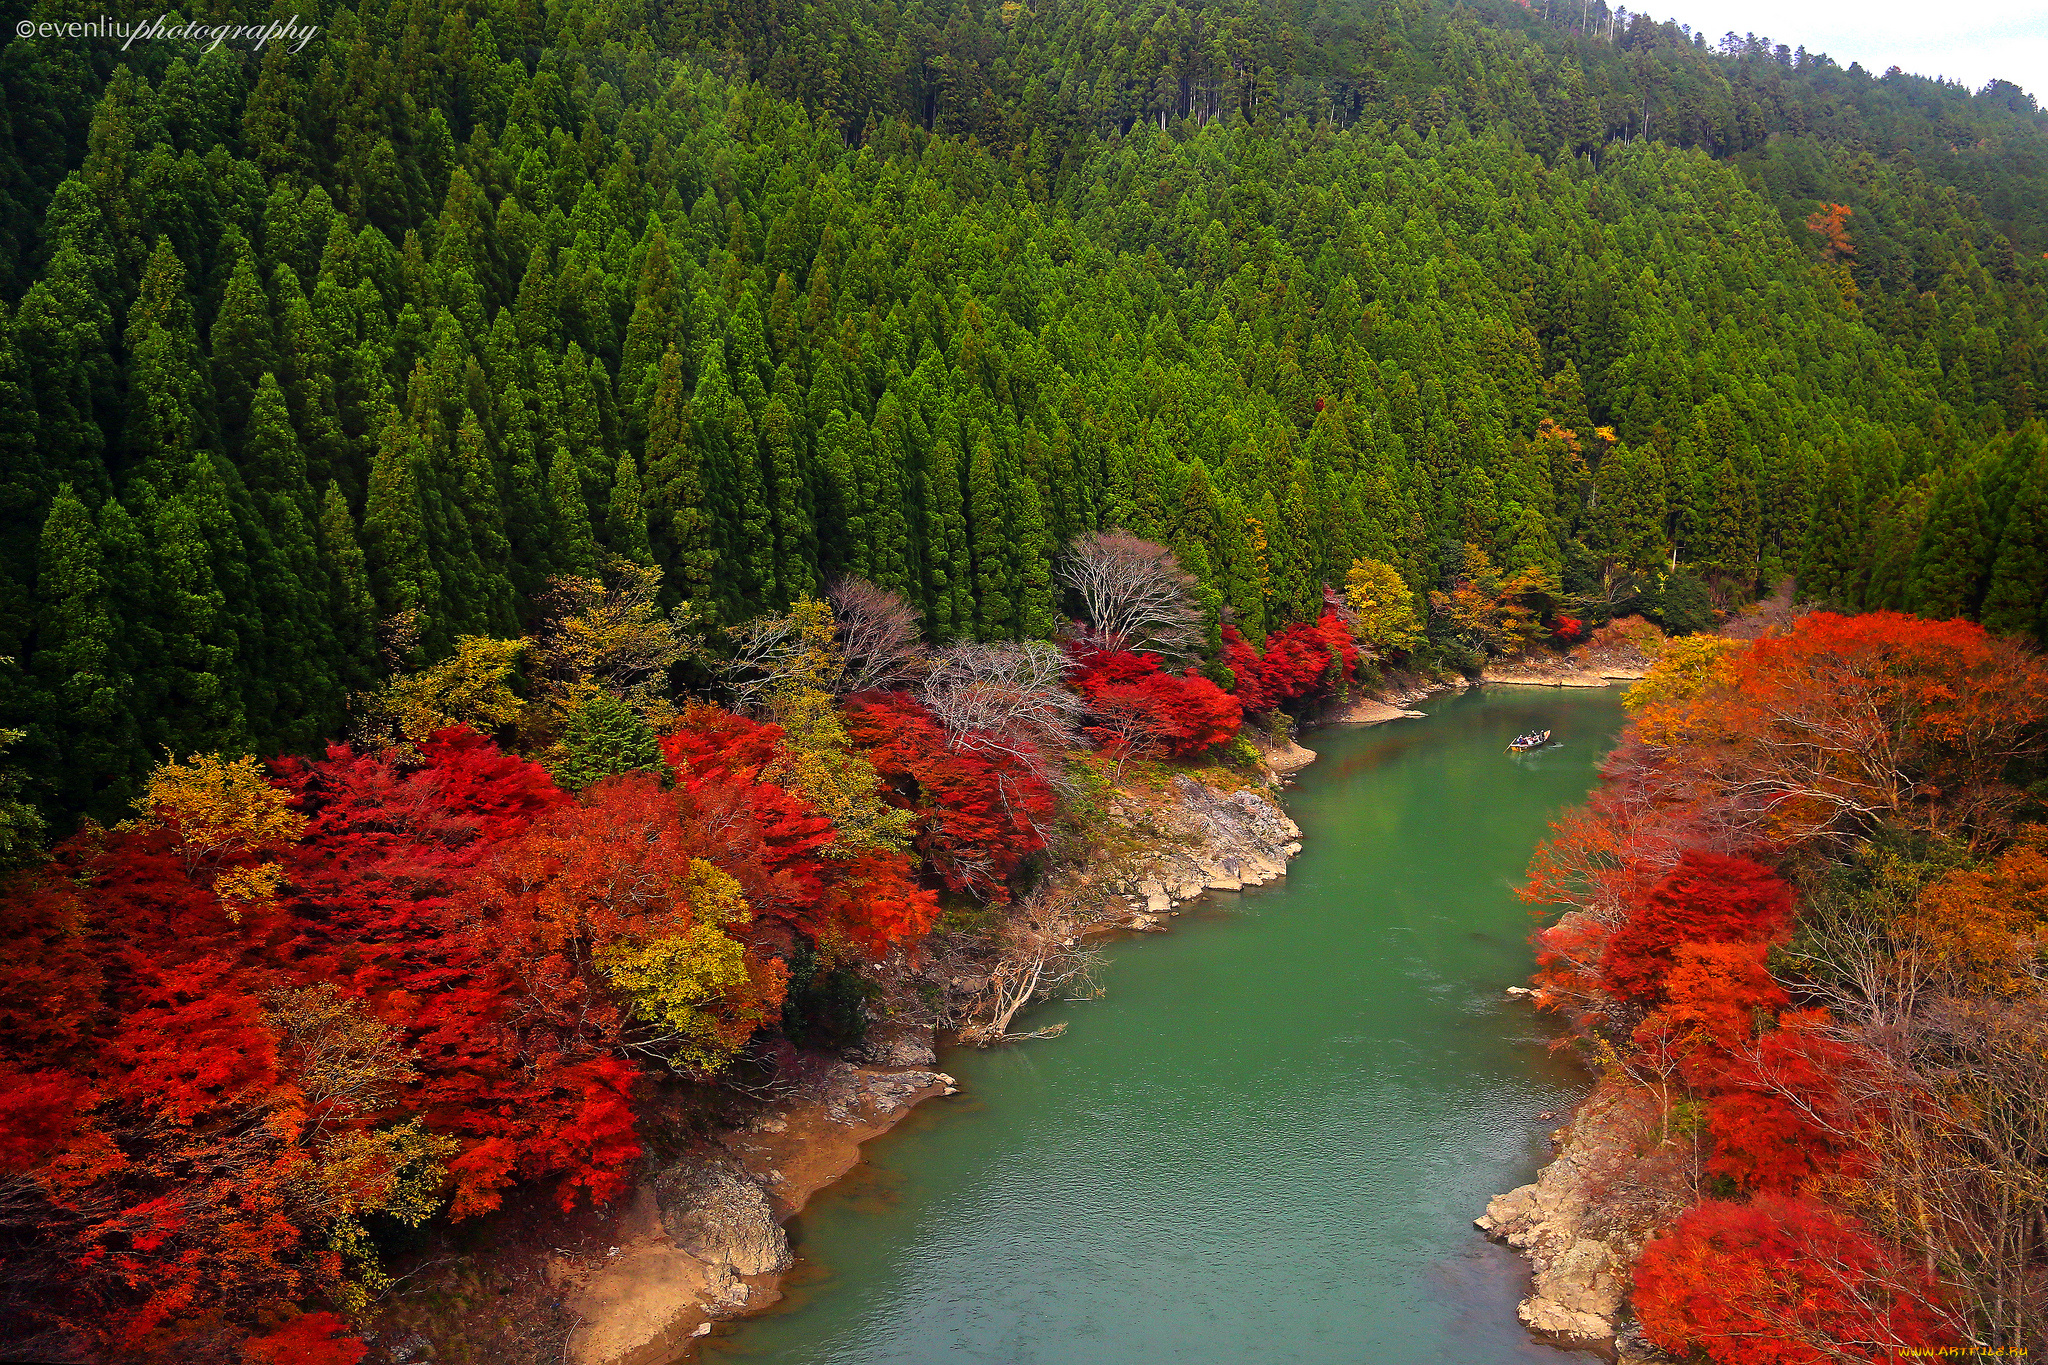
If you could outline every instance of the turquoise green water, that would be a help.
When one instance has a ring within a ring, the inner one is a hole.
[[[942,1057],[966,1093],[926,1105],[867,1150],[868,1164],[816,1201],[792,1227],[800,1257],[785,1306],[710,1341],[709,1361],[1089,1365],[1146,1362],[1372,1362],[1377,1365],[1475,1365],[1566,1358],[1527,1339],[1513,1316],[1527,1279],[1520,1258],[1483,1240],[1470,1225],[1490,1196],[1526,1181],[1547,1152],[1545,1111],[1567,1108],[1584,1083],[1545,1052],[1552,1029],[1502,992],[1528,974],[1529,912],[1510,893],[1551,816],[1584,797],[1622,718],[1616,695],[1510,689],[1434,701],[1426,719],[1309,735],[1320,756],[1287,797],[1306,844],[1283,883],[1189,908],[1170,933],[1113,944],[1102,1000],[1040,1007],[1029,1023],[1069,1022],[1063,1039]],[[1556,730],[1561,747],[1510,759],[1506,739],[1539,724]]]

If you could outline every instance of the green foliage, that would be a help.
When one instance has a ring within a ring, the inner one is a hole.
[[[38,798],[66,817],[132,788],[153,744],[309,749],[377,679],[448,659],[460,637],[513,634],[556,573],[591,577],[616,557],[661,569],[664,608],[686,599],[728,623],[814,596],[837,574],[858,574],[912,599],[935,640],[1045,638],[1060,624],[1052,548],[1081,531],[1118,527],[1170,545],[1247,640],[1314,616],[1357,559],[1392,569],[1415,601],[1456,600],[1465,545],[1508,578],[1553,585],[1621,607],[1634,580],[1676,568],[1727,602],[1796,566],[1811,597],[1992,612],[2014,630],[2038,581],[2038,500],[1984,454],[2048,386],[2044,120],[2020,92],[1868,74],[1746,43],[1716,51],[1638,18],[1597,34],[1519,7],[1205,10],[1195,21],[1072,7],[473,8],[423,20],[375,0],[302,55],[193,65],[137,50],[79,69],[24,49],[0,187],[0,647],[21,659],[0,718],[23,731]],[[1479,638],[1441,615],[1429,627],[1461,663]],[[1949,473],[1983,453],[1975,498]],[[1557,587],[1509,595],[1539,617]]]
[[[564,789],[579,790],[597,781],[631,771],[659,771],[664,764],[654,730],[634,707],[608,692],[598,692],[571,709],[559,746],[561,757],[549,765],[550,772]]]
[[[874,983],[861,973],[842,964],[828,964],[809,946],[799,943],[787,960],[789,975],[782,1010],[781,1024],[784,1035],[799,1047],[846,1046],[864,1037],[869,1024],[869,1003],[877,993]]]

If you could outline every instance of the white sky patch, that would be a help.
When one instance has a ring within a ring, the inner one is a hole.
[[[2048,0],[1979,0],[1972,4],[1930,5],[1923,0],[1699,0],[1652,0],[1627,8],[1691,25],[1713,47],[1725,32],[1752,33],[1790,47],[1826,54],[1843,67],[1858,61],[1876,77],[1895,64],[1914,74],[1946,77],[1978,90],[1993,78],[2014,82],[2048,105]]]

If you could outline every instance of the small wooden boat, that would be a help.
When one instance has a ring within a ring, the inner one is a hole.
[[[1552,732],[1547,729],[1540,731],[1533,731],[1518,736],[1510,742],[1507,747],[1509,753],[1521,753],[1541,748],[1550,742]]]

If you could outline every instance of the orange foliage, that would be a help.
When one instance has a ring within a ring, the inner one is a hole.
[[[2004,780],[2013,761],[2041,754],[2048,738],[2048,666],[2020,645],[1963,621],[1929,622],[1889,612],[1847,617],[1823,612],[1803,616],[1788,634],[1762,638],[1733,659],[1725,680],[1704,690],[1689,705],[1701,714],[1678,730],[1689,738],[1656,750],[1664,766],[1680,770],[1698,784],[1695,799],[1725,810],[1730,821],[1762,837],[1787,844],[1824,836],[1851,836],[1884,819],[1908,819],[1938,832],[1967,828],[1974,837],[2001,829],[2024,795]]]
[[[1645,1332],[1658,1347],[1683,1357],[1700,1355],[1721,1365],[1836,1365],[1844,1360],[1891,1361],[1899,1348],[1953,1345],[1928,1306],[1935,1296],[1935,1285],[1895,1249],[1875,1239],[1859,1223],[1810,1200],[1765,1194],[1746,1204],[1711,1200],[1683,1214],[1669,1234],[1647,1246],[1635,1272],[1635,1304]]]
[[[1805,221],[1806,228],[1823,238],[1823,254],[1830,262],[1854,255],[1854,247],[1848,239],[1846,224],[1852,213],[1850,207],[1829,202],[1824,208],[1809,215]]]
[[[1602,985],[1614,996],[1646,1002],[1661,1000],[1677,948],[1683,943],[1718,943],[1767,939],[1783,932],[1790,923],[1792,904],[1791,890],[1773,871],[1751,860],[1687,850],[1676,867],[1633,906],[1627,922],[1610,938],[1602,962]]]
[[[1926,887],[1893,930],[1921,953],[1929,964],[1971,992],[2000,994],[2031,983],[2030,967],[2042,950],[2044,934],[2048,934],[2048,835],[2037,829],[1986,867],[1957,870]]]

